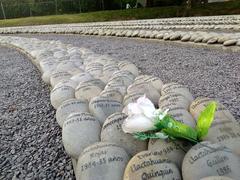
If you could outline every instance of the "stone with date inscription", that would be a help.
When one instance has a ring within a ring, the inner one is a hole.
[[[199,143],[191,148],[187,153],[184,158],[182,166],[182,175],[184,180],[188,180],[199,179],[209,176],[225,176],[229,177],[233,179],[239,179],[240,175],[240,158],[237,154],[233,153],[230,149],[220,144],[215,143],[214,145],[213,143],[206,141]]]
[[[88,102],[86,100],[80,99],[69,99],[61,104],[57,109],[56,114],[56,119],[61,128],[62,127],[64,122],[69,115],[73,113],[87,112],[89,111],[88,106]]]
[[[111,99],[112,98],[106,97],[98,96],[93,98],[92,98],[89,104],[89,109],[92,114],[99,120],[101,124],[103,124],[107,117],[116,112],[121,112],[123,108],[123,106],[119,101]]]
[[[139,152],[147,149],[147,141],[142,141],[138,140],[131,135],[132,134],[127,134],[123,132],[122,127],[122,125],[123,121],[128,117],[124,113],[118,112],[109,116],[104,123],[102,128],[101,135],[101,141],[113,142],[114,143],[118,144],[124,148],[129,154],[133,156],[134,155]]]
[[[92,145],[84,149],[84,150],[78,160],[77,168],[75,173],[76,177],[77,180],[122,180],[123,178],[124,170],[129,160],[129,156],[127,152],[121,147],[119,145],[112,143],[104,142],[100,142]]]
[[[100,141],[100,134],[101,128],[100,124],[97,119],[90,114],[91,113],[87,113],[83,112],[85,113],[74,113],[69,115],[63,125],[62,134],[62,138],[64,147],[67,153],[72,157],[76,159],[78,159],[79,156],[84,149],[85,148],[94,143]]]
[[[189,142],[180,140],[175,140],[165,139],[167,140],[159,139],[150,139],[148,145],[148,150],[161,152],[163,156],[165,156],[170,160],[176,164],[180,168],[181,168],[183,159],[186,153],[192,146]]]
[[[125,170],[124,175],[124,179],[122,180],[146,180],[150,179],[155,180],[181,180],[181,175],[179,170],[176,164],[171,162],[169,159],[162,155],[162,153],[158,151],[142,151],[134,156],[129,162]]]
[[[208,132],[208,135],[203,139],[205,140],[213,142],[217,142],[226,146],[232,150],[235,153],[239,155],[240,155],[240,126],[236,123],[232,122],[228,120],[224,121],[222,119],[221,123],[214,123],[211,127]]]

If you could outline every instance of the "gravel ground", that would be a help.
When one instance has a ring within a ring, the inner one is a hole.
[[[75,46],[81,46],[92,49],[94,52],[102,54],[108,54],[121,60],[128,60],[136,64],[143,73],[156,75],[161,78],[164,83],[175,81],[188,86],[195,97],[202,96],[212,97],[217,99],[229,108],[235,117],[240,123],[240,53],[232,53],[204,48],[200,48],[176,46],[159,42],[146,40],[120,38],[112,37],[89,36],[71,35],[58,35],[51,34],[47,35],[27,35],[27,37],[34,37],[45,40],[59,40],[65,43],[73,44]]]
[[[41,81],[41,77],[39,72],[32,64],[26,56],[14,50],[0,46],[0,111],[1,115],[0,122],[0,180],[21,179],[28,180],[39,179],[73,179],[73,172],[70,159],[65,153],[61,140],[61,132],[54,118],[55,112],[50,104],[48,87]]]
[[[12,177],[16,177],[20,179],[71,179],[73,176],[72,166],[68,157],[64,152],[61,140],[61,132],[54,118],[55,113],[50,104],[48,87],[41,81],[39,72],[37,70],[26,57],[16,51],[5,48],[0,48],[0,58],[1,62],[0,67],[0,110],[1,114],[0,125],[0,179],[12,179]],[[195,97],[200,96],[206,96],[216,98],[226,105],[237,119],[240,120],[240,62],[239,53],[230,53],[200,48],[182,47],[145,40],[128,39],[124,39],[112,37],[90,37],[75,35],[23,35],[21,36],[36,37],[42,39],[60,40],[64,43],[69,43],[74,45],[87,47],[100,54],[109,54],[121,60],[127,60],[131,61],[137,65],[143,73],[156,75],[162,79],[165,83],[175,81],[187,85]]]

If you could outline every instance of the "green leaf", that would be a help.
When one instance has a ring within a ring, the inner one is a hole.
[[[173,119],[170,115],[166,115],[164,118],[156,123],[155,126],[157,129],[161,129],[162,131],[163,132],[170,137],[175,138],[179,138],[186,139],[195,143],[197,142],[197,131],[193,128],[183,123],[177,121]]]
[[[196,129],[197,131],[199,141],[200,140],[202,140],[204,136],[206,136],[208,134],[208,130],[211,126],[212,123],[214,119],[215,112],[217,107],[217,103],[214,101],[213,101],[209,103],[206,107],[200,114],[198,118]]]

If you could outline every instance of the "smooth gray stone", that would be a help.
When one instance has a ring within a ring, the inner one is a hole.
[[[177,166],[164,156],[162,154],[160,151],[142,151],[134,156],[128,163],[124,173],[124,177],[123,180],[136,180],[145,179],[164,180],[168,180],[172,179],[181,180],[181,174]]]
[[[119,91],[115,90],[105,90],[101,92],[100,95],[100,96],[107,97],[111,98],[111,99],[119,101],[121,104],[123,100],[123,97],[121,93]]]
[[[123,178],[124,170],[129,160],[129,156],[123,148],[118,145],[113,143],[104,142],[100,142],[92,145],[84,149],[84,150],[78,160],[77,169],[75,173],[76,175],[76,179],[79,180],[122,180]]]
[[[187,153],[184,158],[182,166],[182,175],[184,180],[200,179],[209,176],[225,176],[229,177],[233,179],[238,179],[240,176],[240,157],[232,152],[229,148],[223,146],[218,144],[213,144],[209,142],[204,141],[204,142],[199,143],[191,148]]]
[[[223,45],[226,46],[232,46],[236,44],[237,43],[237,39],[234,39],[230,40],[224,41]]]
[[[92,114],[98,119],[102,125],[107,118],[107,117],[116,112],[121,112],[123,108],[123,105],[118,101],[110,99],[112,98],[106,97],[99,96],[92,98],[90,102],[89,103],[89,109]]]
[[[85,99],[89,101],[94,97],[98,96],[101,93],[102,89],[95,85],[87,84],[88,83],[84,84],[86,83],[80,83],[80,86],[77,87],[75,91],[75,97],[78,99]]]
[[[54,72],[51,74],[50,81],[52,87],[53,87],[58,83],[61,81],[66,80],[71,78],[71,74],[67,72],[61,71],[56,71],[58,72]]]
[[[207,136],[204,137],[203,140],[209,141],[227,146],[229,148],[235,153],[239,155],[240,155],[240,126],[236,123],[232,122],[227,119],[225,120],[221,120],[221,121],[217,123],[213,123],[208,132]]]
[[[181,169],[183,159],[186,153],[192,146],[189,142],[181,140],[177,140],[165,139],[167,140],[159,139],[150,139],[148,145],[148,150],[154,151],[158,151],[160,152],[162,156],[166,156],[168,159],[174,163]]]
[[[88,106],[88,102],[86,100],[74,99],[69,99],[61,104],[57,109],[56,114],[56,119],[60,127],[62,127],[64,122],[69,115],[73,113],[87,112],[89,111]]]
[[[101,127],[99,121],[89,113],[74,113],[69,115],[63,125],[62,132],[62,138],[64,147],[67,153],[72,157],[76,159],[78,159],[79,156],[84,149],[85,148],[94,143],[100,141],[100,135]]]
[[[123,122],[127,117],[128,116],[123,113],[118,112],[109,116],[104,123],[102,127],[101,136],[101,141],[112,142],[120,145],[121,146],[132,156],[139,152],[147,149],[147,141],[142,141],[138,140],[131,135],[132,134],[127,134],[123,132],[122,127]]]
[[[52,90],[50,94],[50,99],[52,106],[56,109],[65,101],[70,99],[75,98],[75,91],[72,87],[64,85],[57,87]]]

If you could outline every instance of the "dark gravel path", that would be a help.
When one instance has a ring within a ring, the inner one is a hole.
[[[174,81],[187,85],[195,96],[207,96],[216,98],[226,105],[237,119],[240,120],[240,53],[231,53],[203,48],[183,47],[160,43],[147,40],[127,39],[112,37],[82,36],[78,35],[57,35],[51,34],[49,35],[22,35],[28,37],[34,37],[42,39],[60,40],[64,43],[68,43],[77,46],[83,46],[91,49],[95,52],[102,54],[109,54],[121,60],[129,60],[136,64],[144,73],[153,74],[161,78],[164,83]]]
[[[1,115],[0,122],[0,180],[21,179],[28,180],[39,179],[71,179],[73,176],[72,166],[70,160],[64,151],[61,140],[61,131],[55,121],[54,116],[55,112],[50,104],[48,87],[41,81],[41,77],[39,72],[32,64],[26,56],[14,50],[8,48],[0,47],[0,111]]]

